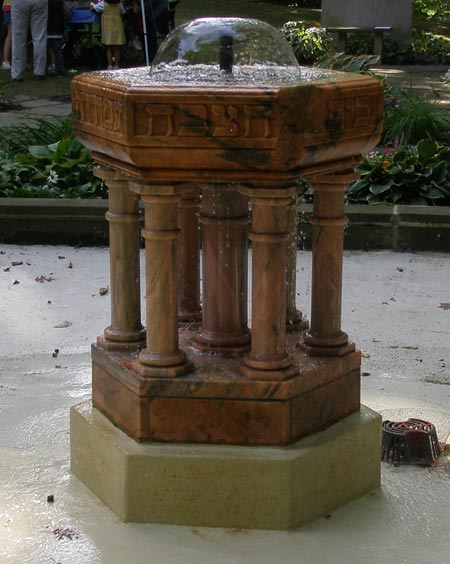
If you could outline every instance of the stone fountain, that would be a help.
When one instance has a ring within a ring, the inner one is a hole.
[[[298,527],[379,486],[380,417],[360,404],[360,354],[341,327],[341,309],[345,187],[354,177],[353,169],[362,152],[371,150],[381,135],[384,90],[378,81],[366,76],[299,67],[290,48],[277,31],[262,22],[232,18],[204,18],[179,27],[163,44],[150,72],[145,68],[84,74],[72,80],[74,127],[79,140],[90,148],[109,191],[111,323],[92,347],[93,401],[71,409],[71,470],[123,520],[227,527],[285,529]],[[311,316],[309,324],[295,305],[296,206],[300,177],[309,179],[314,189]],[[142,325],[140,302],[140,233],[145,240],[145,296],[146,330]],[[252,244],[251,324],[248,319],[248,239]],[[140,204],[146,221],[141,232]]]

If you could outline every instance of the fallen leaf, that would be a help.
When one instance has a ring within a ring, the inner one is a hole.
[[[404,271],[403,267],[400,267],[400,266],[396,268],[397,271],[402,272]]]
[[[72,322],[68,321],[64,321],[61,323],[57,324],[52,327],[56,328],[66,328],[72,325]]]
[[[58,258],[60,260],[62,260],[66,258],[65,256],[59,255]]]
[[[42,275],[35,278],[36,283],[37,282],[42,283],[46,282],[50,282],[54,280],[54,278],[50,276],[46,276]]]
[[[52,495],[48,495],[47,498],[47,502],[49,503],[53,503],[54,501],[54,495],[50,494]]]
[[[74,268],[73,267],[73,264],[70,260],[68,267],[70,269]]]
[[[450,303],[441,303],[439,307],[440,308],[444,310],[445,311],[450,310]]]
[[[6,254],[6,251],[0,251],[1,256],[2,255]]]
[[[57,357],[59,353],[59,349],[56,348],[52,354],[53,359],[54,358],[58,358]]]
[[[10,271],[10,267],[7,267],[3,269],[5,273],[6,272],[9,272]]]
[[[20,281],[16,280],[13,282],[13,286],[14,285],[20,284]]]
[[[18,266],[23,265],[23,261],[14,261],[10,264],[12,264],[12,266]]]
[[[109,291],[109,287],[103,287],[99,289],[99,293],[101,296],[106,295]]]
[[[390,301],[395,302],[396,301],[395,297],[390,297]]]

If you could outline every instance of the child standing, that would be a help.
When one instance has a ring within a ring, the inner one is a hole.
[[[11,41],[12,36],[11,27],[11,0],[5,0],[3,4],[3,23],[6,27],[7,32],[3,47],[3,61],[1,67],[3,69],[11,69],[10,61]]]
[[[120,0],[105,0],[92,7],[98,12],[102,11],[101,25],[102,33],[102,42],[106,48],[108,70],[120,67],[120,48],[125,42],[125,34],[121,15],[125,12]]]

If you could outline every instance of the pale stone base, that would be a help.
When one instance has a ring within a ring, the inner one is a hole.
[[[124,521],[233,528],[289,530],[296,528],[330,512],[345,503],[378,487],[380,483],[380,452],[381,416],[362,405],[360,413],[354,414],[324,431],[307,437],[290,447],[260,447],[172,444],[138,444],[115,427],[87,401],[71,409],[71,471]]]

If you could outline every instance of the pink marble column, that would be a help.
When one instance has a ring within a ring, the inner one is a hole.
[[[341,328],[342,275],[343,265],[343,246],[344,228],[347,223],[347,219],[344,213],[344,192],[349,182],[355,179],[355,173],[336,173],[316,177],[311,180],[314,188],[314,197],[313,214],[311,219],[312,229],[312,281],[311,314],[310,328],[304,339],[307,350],[312,355],[341,356],[351,352],[355,349],[354,345],[348,341],[348,336]]]
[[[128,180],[121,173],[105,168],[96,168],[95,175],[103,179],[108,188],[108,211],[106,215],[109,225],[110,275],[111,317],[111,324],[105,330],[103,336],[98,338],[98,345],[108,349],[127,350],[142,347],[145,342],[145,331],[142,326],[141,321],[140,290],[140,228],[139,197],[128,190]]]

